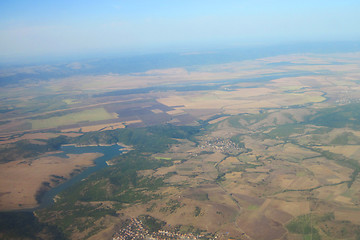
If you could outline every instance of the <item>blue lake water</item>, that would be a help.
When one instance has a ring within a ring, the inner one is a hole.
[[[62,153],[53,154],[52,156],[56,156],[60,157],[67,158],[67,154],[72,154],[95,153],[102,153],[102,156],[94,160],[95,166],[89,167],[84,170],[80,173],[68,180],[54,188],[45,193],[42,197],[40,206],[35,209],[39,209],[47,207],[54,203],[54,197],[61,192],[78,182],[86,178],[91,174],[104,168],[107,167],[106,161],[107,161],[121,154],[122,153],[121,149],[124,148],[118,145],[106,146],[91,146],[77,147],[73,145],[67,145],[61,147]]]

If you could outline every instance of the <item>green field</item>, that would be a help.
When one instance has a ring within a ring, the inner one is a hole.
[[[77,100],[73,99],[65,99],[62,101],[69,105],[79,103]]]
[[[66,125],[74,124],[82,122],[88,122],[105,120],[115,118],[103,108],[94,108],[96,109],[85,110],[80,112],[72,113],[57,117],[53,117],[45,119],[41,119],[31,120],[30,122],[32,125],[32,129],[40,129],[53,128]]]
[[[165,157],[155,157],[155,159],[160,160],[173,160],[171,158]]]

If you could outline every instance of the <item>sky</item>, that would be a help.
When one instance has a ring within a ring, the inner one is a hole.
[[[87,0],[0,0],[0,61],[4,62],[19,59],[29,59],[41,57],[50,57],[85,55],[99,55],[108,53],[155,52],[188,51],[197,49],[226,48],[303,42],[360,41],[360,0],[354,0],[105,0],[99,1]]]

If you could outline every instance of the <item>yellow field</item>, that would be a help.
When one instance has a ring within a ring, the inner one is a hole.
[[[248,112],[249,113],[262,108],[277,108],[282,106],[299,105],[311,103],[321,103],[327,99],[322,96],[323,92],[313,91],[308,91],[303,93],[291,92],[291,93],[280,91],[276,92],[272,88],[274,84],[277,87],[282,87],[286,83],[268,83],[269,88],[253,88],[239,89],[235,91],[216,91],[205,93],[196,92],[183,94],[174,94],[160,97],[157,100],[161,103],[168,106],[184,106],[176,109],[179,111],[189,109],[220,109],[224,110],[224,113],[231,114],[235,114]]]
[[[222,121],[228,118],[228,116],[224,116],[226,117],[221,117],[213,120],[208,122],[210,123],[208,124],[214,124]]]
[[[113,115],[109,113],[103,108],[94,108],[96,109],[85,110],[80,112],[67,114],[63,116],[58,117],[54,117],[46,119],[31,120],[30,122],[32,125],[32,129],[41,129],[54,128],[60,126],[73,124],[81,122],[85,122],[98,121],[110,119],[112,119],[115,117]]]
[[[339,146],[322,146],[318,148],[321,148],[323,150],[332,152],[334,153],[343,155],[349,158],[358,159],[360,155],[360,145],[343,145]]]
[[[184,111],[178,108],[179,109],[172,110],[167,112],[167,114],[174,115],[179,115],[184,114]]]
[[[79,103],[79,102],[74,99],[65,99],[62,101],[69,105]]]
[[[151,110],[151,111],[156,114],[161,113],[163,113],[163,111],[159,109],[155,109]]]

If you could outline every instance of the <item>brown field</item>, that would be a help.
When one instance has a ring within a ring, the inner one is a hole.
[[[343,167],[333,162],[329,162],[327,159],[323,158],[315,158],[303,161],[303,166],[310,170],[314,175],[317,179],[323,183],[336,183],[349,180],[349,177],[353,171],[353,170],[349,168]]]
[[[360,225],[360,220],[359,216],[360,212],[358,208],[351,208],[347,209],[341,209],[335,212],[336,219],[344,221],[349,221],[355,224]]]
[[[63,158],[52,156],[46,156],[33,160],[20,160],[2,164],[0,170],[0,210],[5,211],[19,209],[33,208],[37,206],[35,198],[36,193],[41,187],[43,182],[47,182],[51,183],[51,175],[62,176],[69,179],[71,173],[76,169],[80,170],[93,164],[93,160],[102,155],[98,153],[85,153],[87,154],[69,155],[69,158]]]
[[[338,203],[342,203],[347,205],[349,204],[349,200],[348,198],[343,196],[344,194],[348,189],[346,185],[347,184],[341,184],[339,185],[333,186],[329,186],[323,187],[314,191],[315,195],[316,193],[317,198],[328,201],[337,201]]]

